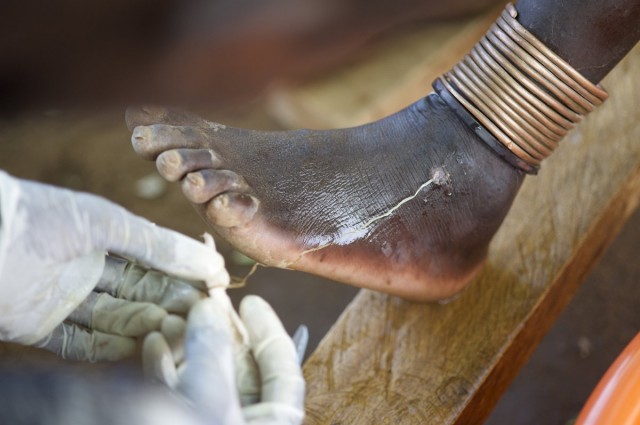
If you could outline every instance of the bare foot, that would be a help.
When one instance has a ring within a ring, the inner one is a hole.
[[[129,109],[126,122],[133,131],[132,142],[137,154],[156,162],[159,172],[169,181],[180,182],[184,193],[218,234],[246,254],[263,264],[305,271],[348,283],[416,300],[444,299],[460,291],[478,272],[486,256],[488,244],[504,218],[525,175],[500,158],[472,133],[438,95],[432,94],[394,115],[370,124],[354,128],[325,131],[300,130],[281,132],[265,132],[233,128],[207,121],[187,112],[154,108]]]

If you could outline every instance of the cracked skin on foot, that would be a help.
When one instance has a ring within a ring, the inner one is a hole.
[[[295,267],[295,263],[303,256],[309,253],[318,251],[333,245],[344,245],[348,244],[354,240],[362,238],[370,231],[372,226],[377,222],[390,216],[404,204],[414,199],[426,188],[432,185],[440,186],[447,183],[447,176],[446,171],[442,168],[436,168],[431,179],[421,185],[414,194],[403,199],[384,213],[376,216],[354,229],[348,229],[340,235],[337,239],[307,250],[303,251],[300,256],[293,262],[287,265],[287,269]]]

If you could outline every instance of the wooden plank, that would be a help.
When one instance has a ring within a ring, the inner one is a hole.
[[[586,118],[562,143],[560,148],[543,166],[540,175],[526,180],[505,222],[492,243],[488,263],[481,275],[458,299],[447,304],[418,304],[363,290],[346,310],[304,366],[308,385],[306,424],[458,424],[481,423],[534,348],[640,201],[640,47],[636,47],[602,83],[612,96],[601,108]]]

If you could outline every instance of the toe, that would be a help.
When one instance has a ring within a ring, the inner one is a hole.
[[[215,169],[221,166],[222,162],[216,154],[211,149],[177,149],[164,152],[157,157],[156,164],[159,173],[167,180],[173,182],[180,180],[187,174],[198,170],[207,169]]]
[[[234,172],[226,170],[218,170],[207,169],[187,174],[182,183],[182,189],[184,194],[191,202],[201,204],[209,201],[224,192],[236,192],[241,193],[246,192],[249,188],[247,184],[243,178]]]
[[[254,197],[246,194],[229,192],[216,197],[208,203],[205,212],[208,220],[216,226],[228,228],[242,226],[249,223],[259,209],[259,201]]]
[[[183,110],[154,106],[142,106],[140,107],[129,107],[126,112],[125,117],[126,124],[131,132],[136,127],[142,125],[162,124],[183,125],[187,125],[196,126],[203,125],[204,121],[197,115]]]
[[[198,127],[186,126],[174,126],[168,125],[156,124],[149,126],[138,126],[133,131],[131,140],[134,150],[140,155],[147,159],[154,159],[161,153],[167,150],[183,148],[200,148],[206,145],[206,136],[203,130]]]

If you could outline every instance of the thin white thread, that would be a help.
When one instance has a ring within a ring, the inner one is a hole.
[[[424,183],[416,190],[414,194],[407,197],[401,200],[394,206],[386,212],[370,219],[362,225],[352,230],[346,232],[341,235],[342,237],[361,232],[368,229],[373,223],[391,215],[403,205],[408,202],[416,198],[422,190],[435,182],[438,177],[435,176]],[[292,262],[285,266],[289,267],[297,263],[304,255],[318,251],[332,245],[335,245],[334,240],[321,245],[304,251]]]
[[[377,221],[392,214],[404,204],[416,198],[423,189],[428,186],[434,182],[434,177],[420,186],[413,195],[407,197],[402,200],[388,211],[385,213],[371,219],[367,223],[363,224],[361,228],[356,230],[364,230],[372,224]]]

